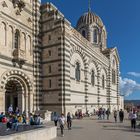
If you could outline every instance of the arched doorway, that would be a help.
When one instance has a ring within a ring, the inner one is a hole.
[[[8,81],[5,87],[5,111],[7,111],[9,106],[12,105],[13,107],[14,112],[16,109],[17,106],[22,113],[23,111],[22,102],[23,98],[22,100],[23,97],[22,96],[24,92],[24,88],[22,88],[22,87],[18,81],[14,80],[9,80],[11,81]]]
[[[35,110],[34,103],[34,94],[33,85],[30,78],[23,72],[22,71],[12,70],[13,71],[8,71],[4,73],[3,74],[0,80],[0,99],[2,99],[0,103],[0,111],[6,112],[8,111],[8,107],[12,104],[15,111],[16,107],[17,107],[20,109],[20,113],[21,112],[25,111],[28,116],[28,113],[33,112]],[[33,77],[31,77],[32,79],[33,82]]]

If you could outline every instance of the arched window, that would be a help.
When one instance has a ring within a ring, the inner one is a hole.
[[[80,81],[80,65],[77,61],[75,71],[75,79],[78,81]]]
[[[103,29],[102,37],[102,41],[105,46],[106,44],[106,34],[104,30]]]
[[[91,85],[94,86],[95,84],[95,74],[93,70],[92,69],[91,76]]]
[[[115,84],[116,82],[116,73],[114,69],[112,69],[112,84]]]
[[[26,48],[27,46],[26,50],[27,52],[25,53],[32,55],[32,49],[31,40],[31,36],[28,35],[27,38],[27,43]]]
[[[115,68],[115,60],[113,60],[113,68]]]
[[[113,60],[112,65],[112,84],[115,84],[116,82],[116,73],[115,68],[116,70],[116,65],[115,60]]]
[[[22,40],[20,44],[20,48],[23,50],[26,50],[26,37],[25,33],[21,33],[21,40]]]
[[[105,88],[105,79],[103,74],[102,77],[102,88]]]
[[[3,21],[0,28],[1,35],[0,39],[0,43],[4,46],[6,46],[6,25]]]
[[[9,37],[8,41],[9,39],[9,43],[8,46],[11,48],[13,48],[13,30],[12,26],[9,26],[8,39]]]
[[[98,30],[96,29],[94,29],[93,36],[93,42],[96,43],[97,43],[98,39]]]
[[[82,32],[82,36],[85,37],[86,37],[86,33],[84,29]]]
[[[13,47],[18,48],[19,48],[20,39],[20,35],[19,30],[16,29],[15,36],[15,46]]]

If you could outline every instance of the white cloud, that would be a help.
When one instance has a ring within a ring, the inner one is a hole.
[[[140,77],[140,73],[134,72],[129,72],[126,74],[131,75],[135,77]]]
[[[131,79],[126,78],[122,79],[120,76],[120,85],[121,95],[128,96],[133,93],[137,91],[140,91],[140,84],[135,81]]]

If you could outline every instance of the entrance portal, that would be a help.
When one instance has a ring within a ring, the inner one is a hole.
[[[5,109],[6,113],[8,111],[8,107],[11,105],[13,106],[13,110],[15,111],[17,107],[18,107],[21,112],[22,110],[22,91],[23,93],[21,85],[16,81],[12,80],[11,80],[7,82],[5,89],[6,89],[5,96]]]

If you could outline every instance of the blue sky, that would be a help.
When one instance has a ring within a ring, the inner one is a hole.
[[[121,85],[122,90],[122,94],[126,94],[125,99],[140,99],[140,62],[139,64],[140,58],[140,0],[91,0],[91,7],[92,11],[96,13],[99,17],[100,16],[105,26],[108,33],[108,47],[112,47],[116,46],[118,49],[120,57]],[[88,0],[42,0],[42,3],[48,2],[52,2],[65,16],[71,23],[74,28],[78,19],[84,12],[87,12],[88,8]]]

